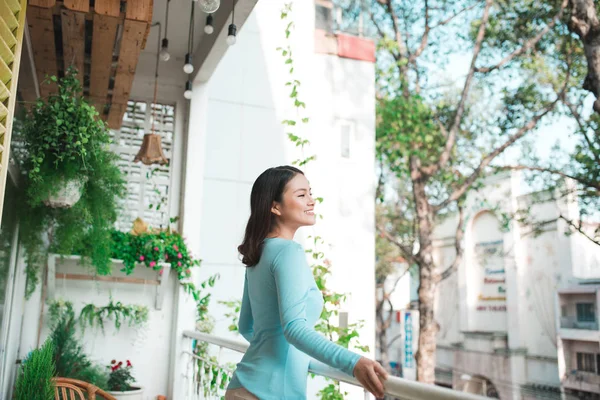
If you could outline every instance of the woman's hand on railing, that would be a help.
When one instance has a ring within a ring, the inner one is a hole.
[[[377,362],[364,357],[361,357],[355,366],[353,371],[355,378],[359,381],[362,386],[376,397],[381,398],[385,396],[384,390],[383,381],[387,379],[388,374],[382,366]]]

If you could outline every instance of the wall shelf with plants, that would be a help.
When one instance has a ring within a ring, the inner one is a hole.
[[[160,269],[155,272],[155,279],[146,279],[146,277],[115,276],[112,274],[109,276],[101,276],[92,270],[80,268],[81,273],[58,272],[58,266],[61,261],[71,261],[76,262],[78,266],[83,267],[81,256],[75,255],[65,256],[52,253],[48,255],[47,268],[47,300],[52,300],[56,298],[56,285],[57,281],[67,281],[71,280],[84,281],[105,282],[123,284],[134,284],[156,286],[155,310],[161,310],[166,292],[168,288],[171,269],[171,265],[164,262],[156,264]],[[124,264],[123,260],[111,258],[112,266],[112,271],[121,269]],[[137,263],[138,268],[145,265]]]

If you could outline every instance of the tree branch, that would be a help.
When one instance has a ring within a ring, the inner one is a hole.
[[[600,196],[600,182],[591,182],[579,177],[574,176],[566,173],[562,171],[549,168],[533,166],[519,165],[511,165],[499,167],[499,169],[506,170],[527,170],[534,171],[545,172],[561,176],[565,178],[572,179],[588,187],[598,190]]]
[[[600,154],[594,151],[594,145],[591,140],[588,136],[586,130],[587,130],[586,126],[582,122],[583,118],[579,112],[574,104],[570,103],[567,99],[563,98],[562,102],[568,107],[571,113],[576,120],[579,126],[585,141],[588,145],[595,160],[600,165]]]
[[[419,56],[420,56],[427,46],[430,29],[429,22],[429,7],[428,2],[429,1],[425,0],[425,25],[424,32],[421,38],[420,46],[414,53],[410,55],[409,59],[409,63],[414,63]]]
[[[429,176],[434,174],[446,165],[450,158],[451,151],[454,146],[462,118],[465,111],[465,107],[472,83],[476,68],[475,64],[480,53],[483,41],[491,7],[493,2],[492,0],[486,0],[486,3],[475,42],[472,59],[462,92],[461,96],[451,128],[448,131],[448,135],[445,146],[437,162],[437,163],[420,168],[422,173]]]
[[[412,249],[404,244],[400,242],[393,236],[381,225],[377,225],[378,230],[382,233],[389,242],[397,246],[400,250],[405,259],[407,259],[411,264],[415,263],[415,257],[412,253]]]
[[[432,30],[449,23],[457,17],[464,13],[465,12],[471,10],[477,6],[479,2],[475,2],[474,4],[468,7],[464,8],[458,12],[454,14],[448,18],[431,27]]]
[[[559,11],[545,28],[540,31],[537,35],[525,42],[523,46],[508,55],[498,63],[492,66],[486,67],[482,67],[476,68],[476,72],[483,73],[487,73],[500,68],[515,58],[519,56],[529,50],[533,48],[543,37],[546,33],[553,29],[557,22],[561,19],[565,9],[568,4],[569,0],[563,0],[561,7]]]
[[[462,185],[453,192],[448,198],[438,205],[433,205],[432,208],[434,213],[435,213],[462,197],[468,189],[477,179],[485,168],[489,165],[492,160],[500,154],[507,148],[535,127],[539,121],[553,109],[564,94],[568,84],[570,76],[570,69],[569,69],[565,80],[565,84],[561,92],[557,98],[543,109],[542,112],[536,115],[526,124],[522,127],[503,144],[482,159],[480,163]]]
[[[559,218],[565,221],[568,225],[572,227],[581,234],[589,240],[597,245],[600,245],[600,240],[595,239],[590,236],[581,228],[581,224],[577,225],[571,220],[565,217],[561,214],[560,216],[559,214]]]
[[[458,220],[455,237],[455,247],[456,255],[452,265],[442,272],[435,277],[435,282],[438,283],[446,279],[450,276],[457,271],[458,267],[462,261],[464,250],[462,243],[464,236],[464,207],[462,204],[458,204],[459,217]]]
[[[388,13],[391,19],[396,41],[397,42],[401,58],[407,58],[407,49],[403,43],[402,34],[399,28],[398,23],[398,19],[392,4],[392,0],[387,0],[385,4]]]

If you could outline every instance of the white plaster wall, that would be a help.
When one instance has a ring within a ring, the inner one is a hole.
[[[216,320],[214,333],[243,340],[228,332],[229,319],[224,317],[226,308],[217,301],[241,298],[244,268],[239,260],[236,248],[240,244],[249,213],[249,197],[252,183],[260,173],[269,167],[290,163],[301,156],[288,139],[281,121],[290,117],[298,119],[291,111],[290,88],[284,85],[289,78],[288,68],[276,47],[284,45],[284,25],[279,16],[284,0],[259,2],[238,35],[237,44],[228,50],[207,85],[206,125],[206,148],[198,153],[198,157],[204,156],[204,171],[200,175],[189,169],[187,173],[202,186],[201,222],[198,226],[200,256],[203,260],[202,278],[218,272],[220,276],[213,291],[210,311]],[[318,234],[327,241],[322,249],[332,263],[333,273],[329,284],[332,289],[350,294],[342,310],[349,313],[349,322],[366,321],[359,340],[374,350],[374,177],[374,132],[375,116],[374,93],[374,64],[342,59],[332,56],[314,54],[314,2],[295,2],[292,15],[296,26],[292,35],[296,78],[302,83],[299,89],[301,100],[305,101],[310,122],[300,134],[312,141],[303,156],[317,154],[317,160],[304,169],[316,197],[325,197],[325,203],[317,208],[326,217],[313,228],[303,228],[295,238],[307,247],[306,236]],[[349,122],[354,128],[349,159],[341,159],[339,121]],[[350,388],[353,398],[362,398],[362,391]],[[204,112],[192,104],[191,113]],[[319,385],[311,385],[308,392],[313,394]]]

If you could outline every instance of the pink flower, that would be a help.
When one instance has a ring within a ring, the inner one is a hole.
[[[180,259],[183,257],[182,254],[183,253],[178,253],[177,257]]]
[[[172,246],[175,251],[179,251],[179,249],[177,245],[173,244],[173,246]]]
[[[164,271],[164,268],[161,268],[159,271],[159,275],[162,276]]]
[[[151,261],[149,265],[151,267],[155,267],[156,266],[156,262],[155,261]]]
[[[154,251],[159,251],[159,248],[158,247],[154,247]]]
[[[144,261],[145,257],[142,255],[140,255],[139,259],[140,261]]]
[[[183,263],[179,262],[177,264],[180,268],[182,264]]]
[[[188,276],[191,275],[191,271],[192,270],[188,269],[187,268],[186,273]]]
[[[168,260],[168,254],[165,254],[165,260]]]

